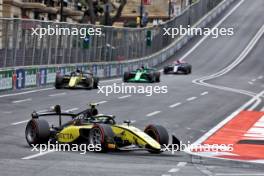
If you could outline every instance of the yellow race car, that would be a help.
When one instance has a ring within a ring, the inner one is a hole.
[[[115,117],[111,115],[107,115],[99,114],[95,104],[91,104],[89,108],[79,113],[62,112],[60,106],[56,105],[52,111],[39,113],[35,112],[32,113],[32,119],[27,124],[25,132],[25,136],[28,144],[31,146],[38,144],[46,144],[49,142],[77,144],[83,143],[90,144],[101,147],[100,151],[105,152],[112,150],[123,150],[127,151],[136,150],[146,150],[152,153],[160,153],[164,151],[163,149],[168,146],[169,140],[169,136],[167,130],[163,127],[159,125],[148,125],[143,131],[131,125],[131,121],[126,121],[122,124],[117,124],[115,121]],[[59,116],[59,126],[50,126],[48,122],[40,117],[45,116]],[[62,125],[62,117],[67,117],[67,116],[73,119]],[[179,142],[173,135],[173,143],[179,143]]]
[[[67,88],[82,88],[93,89],[97,89],[98,87],[99,82],[99,78],[94,76],[91,72],[84,72],[80,70],[77,69],[77,70],[73,72],[72,71],[70,75],[57,75],[55,81],[55,87],[56,89]]]

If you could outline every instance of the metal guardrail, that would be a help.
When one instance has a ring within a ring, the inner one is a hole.
[[[0,91],[3,90],[21,89],[31,87],[40,87],[49,85],[54,83],[56,74],[63,74],[68,73],[76,69],[76,67],[82,70],[90,70],[97,76],[101,78],[105,78],[124,75],[122,74],[126,71],[134,70],[139,67],[143,64],[147,65],[151,67],[155,66],[163,62],[170,57],[177,51],[183,47],[193,36],[182,36],[178,38],[165,48],[155,53],[140,59],[134,59],[127,61],[97,62],[70,64],[69,64],[33,66],[26,66],[11,68],[0,69]],[[204,17],[194,24],[195,27],[204,27],[213,20],[217,17],[232,3],[237,0],[225,0],[211,11],[204,16]],[[185,16],[188,11],[186,10],[181,16]]]
[[[132,28],[121,28],[89,25],[85,24],[77,24],[50,22],[45,21],[22,19],[14,19],[0,18],[1,33],[0,34],[0,68],[24,66],[43,65],[68,64],[98,62],[121,61],[125,61],[133,59],[142,58],[148,56],[161,50],[168,46],[175,41],[177,37],[173,39],[169,36],[163,36],[164,31],[163,28],[176,28],[180,26],[186,27],[189,25],[193,25],[221,1],[222,0],[200,0],[192,5],[191,7],[184,10],[182,14],[163,24],[155,27],[134,29]],[[66,28],[71,29],[75,28],[79,29],[84,28],[92,28],[93,29],[101,27],[102,35],[98,36],[94,35],[87,35],[84,39],[79,36],[69,35],[45,35],[41,38],[36,35],[32,35],[32,29],[41,28],[48,28],[48,26],[52,28]]]

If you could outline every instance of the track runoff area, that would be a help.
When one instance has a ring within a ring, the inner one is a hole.
[[[194,143],[193,146],[185,150],[189,153],[202,156],[216,158],[244,161],[259,163],[264,163],[264,107],[259,111],[253,111],[261,102],[261,98],[264,94],[264,90],[255,96],[248,92],[242,91],[205,83],[205,81],[216,78],[223,75],[227,73],[233,69],[237,66],[245,59],[255,46],[264,34],[264,25],[263,25],[237,59],[232,62],[229,66],[218,72],[213,75],[193,80],[193,83],[205,86],[239,93],[247,95],[252,96],[252,99],[245,104],[212,129]],[[247,108],[249,110],[244,110]]]

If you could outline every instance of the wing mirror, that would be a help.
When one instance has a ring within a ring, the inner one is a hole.
[[[110,115],[111,118],[115,119],[116,116],[114,115]]]
[[[132,123],[136,121],[127,120],[124,120],[123,123],[127,124],[128,126]]]
[[[91,108],[92,109],[99,105],[100,104],[94,103],[90,103],[89,105]]]
[[[60,105],[54,105],[56,106],[52,107],[52,110],[58,115],[62,114],[61,113],[61,109]]]

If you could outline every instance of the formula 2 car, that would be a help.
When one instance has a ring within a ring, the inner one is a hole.
[[[60,106],[56,105],[52,111],[43,112],[39,113],[35,112],[32,113],[32,119],[27,124],[25,132],[26,141],[31,146],[38,144],[47,144],[48,142],[74,144],[81,144],[81,143],[97,145],[101,145],[101,152],[120,150],[126,151],[139,150],[145,150],[151,153],[162,153],[164,148],[163,146],[168,144],[169,140],[169,136],[167,130],[163,127],[159,125],[148,125],[143,131],[131,125],[131,121],[126,121],[122,124],[117,124],[114,116],[99,114],[95,104],[91,104],[89,108],[79,113],[62,112]],[[58,116],[59,120],[59,126],[50,125],[43,117],[45,116]],[[62,124],[62,117],[71,117],[71,120],[64,124]],[[179,142],[177,138],[173,136],[173,142],[179,144]]]
[[[166,66],[165,66],[163,70],[164,74],[175,73],[175,74],[178,73],[191,74],[192,70],[192,66],[189,64],[185,62],[177,60],[177,62],[176,60],[173,64]]]
[[[73,72],[72,71],[70,75],[57,75],[56,78],[55,83],[55,87],[56,89],[65,88],[79,88],[96,89],[98,88],[99,79],[96,77],[90,72],[83,72],[79,70],[77,70]]]
[[[160,82],[160,73],[157,69],[151,68],[141,67],[143,68],[137,68],[139,69],[129,72],[125,72],[123,77],[123,81],[126,82],[148,82],[152,83],[156,82]]]

